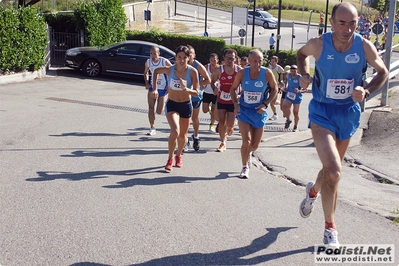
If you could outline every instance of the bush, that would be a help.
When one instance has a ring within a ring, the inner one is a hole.
[[[98,0],[100,1],[87,3],[83,2],[79,2],[75,14],[79,29],[84,29],[85,35],[85,45],[94,46],[102,46],[112,44],[121,41],[126,40],[125,24],[127,19],[122,6],[122,0]]]
[[[74,33],[78,32],[77,20],[76,19],[75,15],[72,13],[58,13],[54,14],[50,13],[51,14],[46,14],[45,13],[44,18],[47,23],[53,30],[57,32]]]
[[[28,70],[31,71],[37,70],[44,65],[44,60],[46,52],[46,47],[48,42],[48,38],[45,21],[39,14],[38,10],[32,7],[25,7],[17,9],[5,9],[0,8],[0,36],[0,72],[12,71],[17,72]]]

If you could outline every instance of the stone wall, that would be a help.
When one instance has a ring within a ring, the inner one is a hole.
[[[145,24],[144,15],[144,11],[148,9],[151,13],[151,21],[158,21],[167,19],[174,15],[175,0],[153,0],[152,3],[142,2],[123,5],[125,12],[127,18],[126,29],[133,30],[135,29],[135,25],[140,24],[140,25]]]

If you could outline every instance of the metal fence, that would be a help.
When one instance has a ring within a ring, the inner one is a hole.
[[[65,55],[66,50],[76,47],[83,46],[83,33],[73,33],[55,32],[49,27],[50,50],[50,55],[51,59],[50,61],[51,65],[64,65],[64,61]]]

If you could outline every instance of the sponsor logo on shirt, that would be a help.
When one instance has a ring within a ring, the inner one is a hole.
[[[360,60],[359,54],[358,56],[357,53],[353,53],[355,54],[350,54],[345,57],[345,62],[349,64],[355,64],[359,62]]]
[[[258,81],[256,82],[255,82],[254,86],[257,87],[263,87],[264,86],[262,81]]]

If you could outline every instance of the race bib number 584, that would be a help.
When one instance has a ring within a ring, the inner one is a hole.
[[[326,96],[327,98],[336,99],[345,99],[351,96],[354,88],[354,79],[350,80],[342,79],[328,79],[327,82]]]

